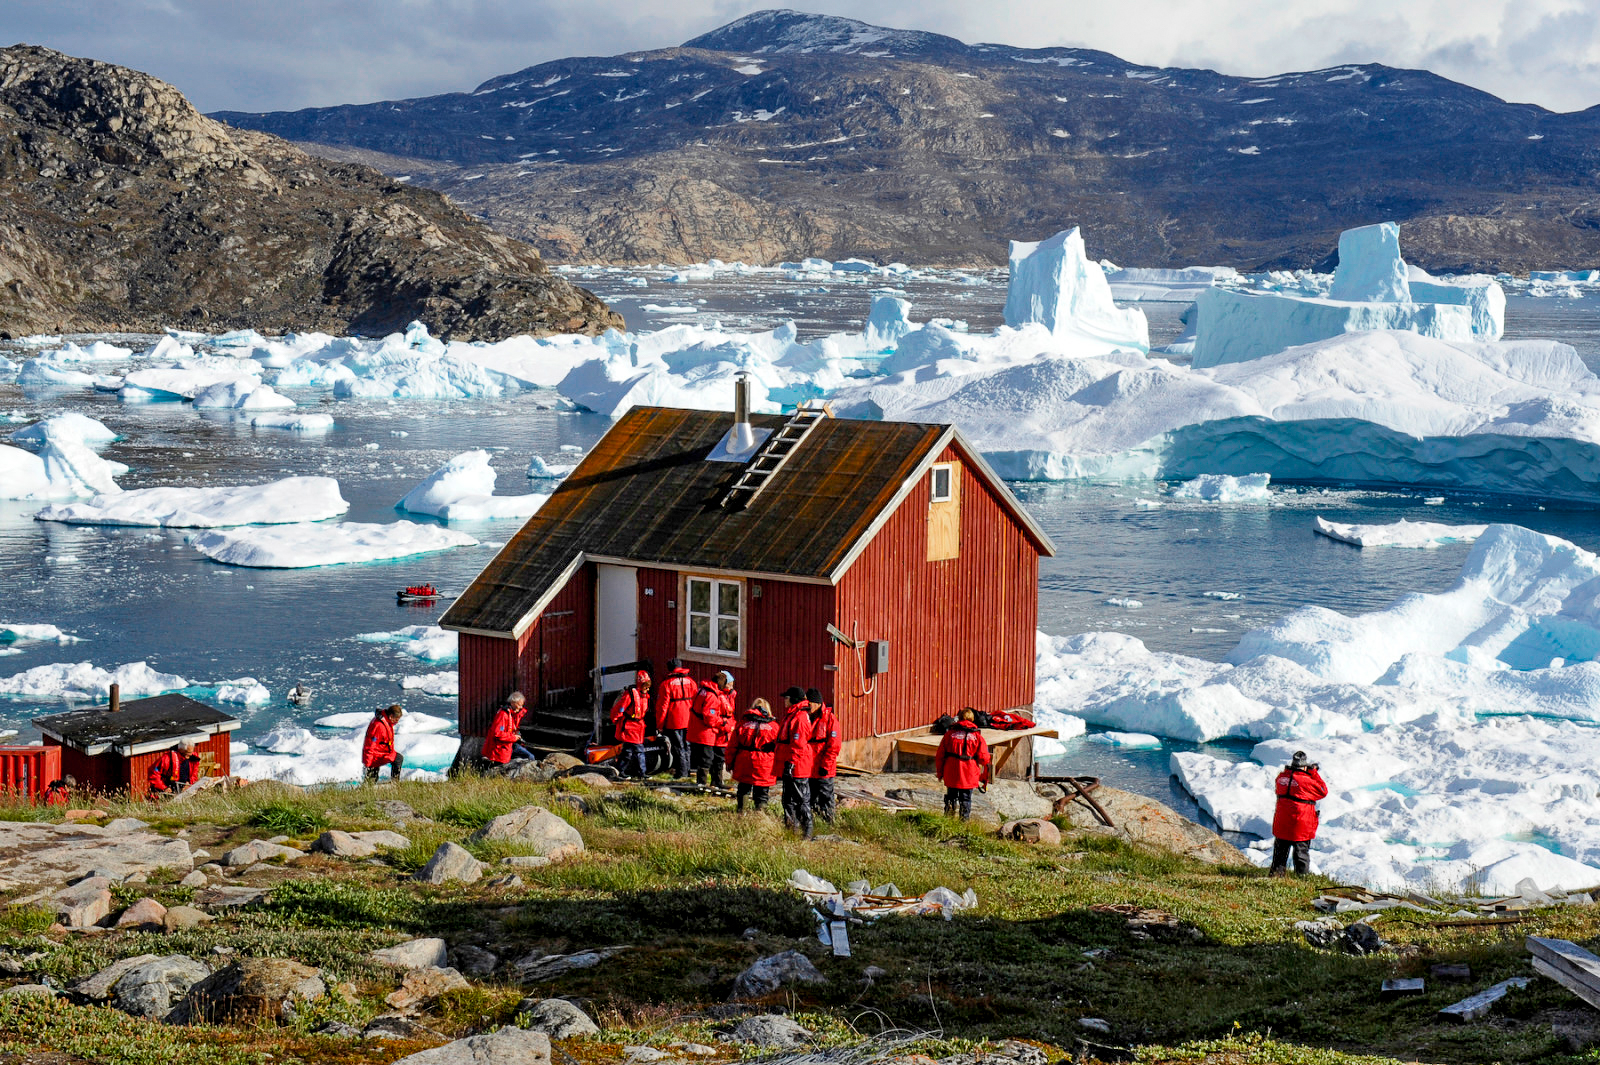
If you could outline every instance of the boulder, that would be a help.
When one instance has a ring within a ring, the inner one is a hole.
[[[53,907],[57,920],[68,929],[79,929],[96,925],[110,914],[112,907],[111,882],[103,877],[94,876],[81,880],[77,883],[56,893],[53,899]]]
[[[625,945],[561,955],[546,955],[535,952],[513,962],[512,967],[518,979],[525,983],[549,979],[568,972],[595,967],[611,957],[631,948]]]
[[[415,879],[429,884],[441,884],[452,881],[474,882],[482,878],[484,865],[462,846],[453,842],[447,841],[440,845],[423,869],[417,873]]]
[[[1053,846],[1059,846],[1061,842],[1060,830],[1051,822],[1041,818],[1028,818],[1006,822],[999,831],[999,835],[1003,838],[1021,842]]]
[[[531,848],[539,855],[555,859],[584,851],[584,843],[577,829],[542,806],[526,806],[495,818],[472,835],[471,841],[503,841]]]
[[[125,909],[116,922],[116,928],[129,928],[134,930],[157,931],[162,929],[167,908],[156,899],[147,897],[140,899]]]
[[[585,1012],[573,1003],[563,999],[549,999],[527,998],[520,1003],[517,1010],[519,1022],[527,1029],[544,1033],[555,1039],[565,1039],[599,1035],[599,1028]]]
[[[213,919],[210,915],[201,910],[188,906],[179,905],[167,909],[163,916],[162,927],[168,932],[194,928]]]
[[[294,848],[261,840],[253,840],[230,850],[223,856],[222,863],[225,867],[236,868],[249,866],[274,858],[280,858],[291,861],[302,857],[304,853]]]
[[[403,849],[411,846],[411,839],[397,832],[388,830],[372,830],[352,833],[352,837],[361,842],[371,844],[380,849]]]
[[[499,957],[492,952],[474,945],[461,945],[453,951],[454,968],[469,976],[482,977],[491,975],[499,964]]]
[[[443,938],[423,938],[404,942],[371,952],[370,957],[379,963],[405,969],[420,969],[442,967],[447,964],[447,944]]]
[[[547,755],[540,760],[540,764],[548,766],[559,772],[574,769],[584,764],[582,760],[570,754],[563,752],[554,752]]]
[[[323,833],[311,846],[312,851],[342,858],[365,858],[373,856],[380,848],[399,849],[410,846],[410,840],[399,833],[385,830],[353,833],[332,829]]]
[[[472,1036],[410,1055],[397,1061],[393,1065],[549,1065],[551,1051],[549,1038],[545,1033],[512,1027],[504,1027],[494,1032]]]
[[[796,983],[817,984],[826,982],[826,978],[804,954],[791,950],[759,960],[736,977],[730,999],[735,1000],[757,998],[774,992],[784,985]]]
[[[805,1046],[814,1038],[813,1033],[787,1017],[779,1015],[759,1015],[743,1019],[725,1038],[731,1042],[756,1046],[792,1049]]]
[[[145,954],[120,960],[73,984],[70,990],[75,998],[90,1003],[102,1002],[109,998],[118,980],[128,972],[148,962],[158,960],[158,956],[151,954]]]
[[[403,978],[401,988],[388,995],[385,1000],[392,1009],[402,1012],[413,1012],[421,1010],[447,992],[467,989],[472,986],[456,969],[445,967],[430,967],[409,970]]]
[[[193,888],[203,888],[207,886],[208,882],[206,874],[199,870],[193,870],[180,879],[179,884],[181,886]]]
[[[204,963],[185,955],[172,955],[152,959],[130,969],[116,981],[111,996],[114,1004],[125,1012],[148,1019],[164,1019],[181,998],[196,984],[210,975],[212,969]]]
[[[321,999],[327,992],[317,969],[290,960],[278,958],[242,958],[194,985],[168,1019],[170,1023],[254,1023],[285,1020],[292,1017],[296,1004]]]

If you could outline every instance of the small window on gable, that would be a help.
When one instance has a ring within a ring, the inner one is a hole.
[[[741,624],[743,585],[740,581],[693,577],[686,578],[688,610],[684,645],[687,650],[733,657],[742,656]]]
[[[932,467],[930,480],[931,488],[930,501],[934,503],[949,502],[953,496],[953,473],[951,464],[939,464]]]

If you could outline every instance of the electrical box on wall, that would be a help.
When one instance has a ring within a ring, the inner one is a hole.
[[[866,673],[869,677],[887,673],[889,669],[889,642],[885,640],[873,640],[866,643]]]

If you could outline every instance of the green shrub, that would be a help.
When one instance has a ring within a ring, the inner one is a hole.
[[[435,819],[470,830],[475,830],[482,827],[495,818],[509,811],[510,807],[504,807],[500,804],[479,799],[467,799],[449,803],[439,809]]]
[[[330,825],[326,817],[299,804],[285,801],[275,801],[266,804],[256,810],[250,818],[250,825],[267,830],[273,834],[294,837],[301,837],[327,829]]]
[[[379,889],[348,881],[317,879],[287,881],[275,887],[263,909],[290,924],[311,928],[409,928],[416,922],[420,901],[407,891]]]
[[[6,905],[0,913],[0,928],[9,933],[26,935],[46,931],[54,922],[54,917],[50,912],[35,905],[13,905]]]

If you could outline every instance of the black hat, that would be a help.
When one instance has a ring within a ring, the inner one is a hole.
[[[813,687],[806,690],[805,695],[807,701],[815,705],[823,705],[823,696],[819,689]]]
[[[1304,751],[1297,751],[1293,753],[1291,761],[1291,766],[1297,768],[1305,768],[1309,763],[1308,757]]]
[[[676,657],[671,659],[667,663],[669,670],[675,670],[682,668],[683,664],[682,660]]]
[[[782,697],[792,703],[797,703],[805,700],[806,696],[805,692],[797,686],[791,686],[782,693]]]

